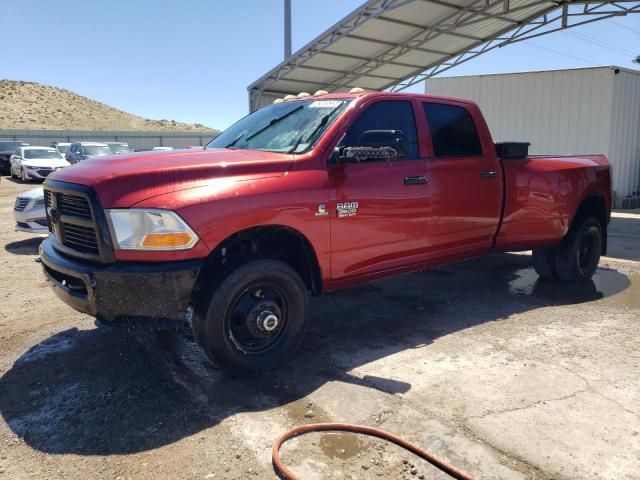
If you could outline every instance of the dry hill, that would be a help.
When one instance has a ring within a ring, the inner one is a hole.
[[[151,120],[125,112],[67,90],[33,82],[6,80],[0,80],[0,129],[36,129],[59,130],[90,130],[97,131],[108,130],[131,131],[215,131],[203,125],[181,123],[173,120]]]

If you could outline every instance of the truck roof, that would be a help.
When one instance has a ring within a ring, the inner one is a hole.
[[[365,98],[370,98],[380,96],[396,96],[400,98],[415,98],[427,100],[440,100],[464,103],[475,105],[475,103],[471,100],[454,97],[440,96],[436,95],[407,92],[364,91],[358,91],[356,92],[341,92],[329,93],[318,95],[312,95],[298,96],[286,100],[282,99],[285,102],[293,102],[297,101],[342,99]]]

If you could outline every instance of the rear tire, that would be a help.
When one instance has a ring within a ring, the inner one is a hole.
[[[240,266],[224,279],[220,285],[207,295],[194,314],[192,323],[195,341],[209,359],[226,369],[257,372],[272,370],[286,362],[297,349],[304,335],[308,306],[308,294],[304,283],[298,274],[287,264],[276,260],[255,260]]]
[[[579,283],[590,279],[596,271],[603,248],[604,242],[603,230],[599,221],[593,217],[588,217],[572,228],[561,244],[556,250],[555,263],[558,276],[561,280],[574,283]]]
[[[536,272],[541,278],[552,279],[558,279],[555,262],[556,248],[546,248],[544,249],[534,249],[533,251],[532,260],[533,266]]]

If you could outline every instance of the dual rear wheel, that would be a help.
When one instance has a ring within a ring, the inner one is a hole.
[[[533,249],[533,267],[542,278],[557,279],[568,282],[579,283],[590,279],[596,271],[604,245],[603,229],[599,221],[594,217],[587,217],[572,228],[559,246],[545,249]]]

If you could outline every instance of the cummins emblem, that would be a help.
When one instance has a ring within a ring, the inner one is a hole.
[[[327,213],[325,204],[319,204],[315,216],[319,217],[322,216],[326,216],[329,214]]]
[[[359,204],[358,206],[358,202],[346,202],[342,203],[337,203],[337,217],[348,217],[357,215]]]

